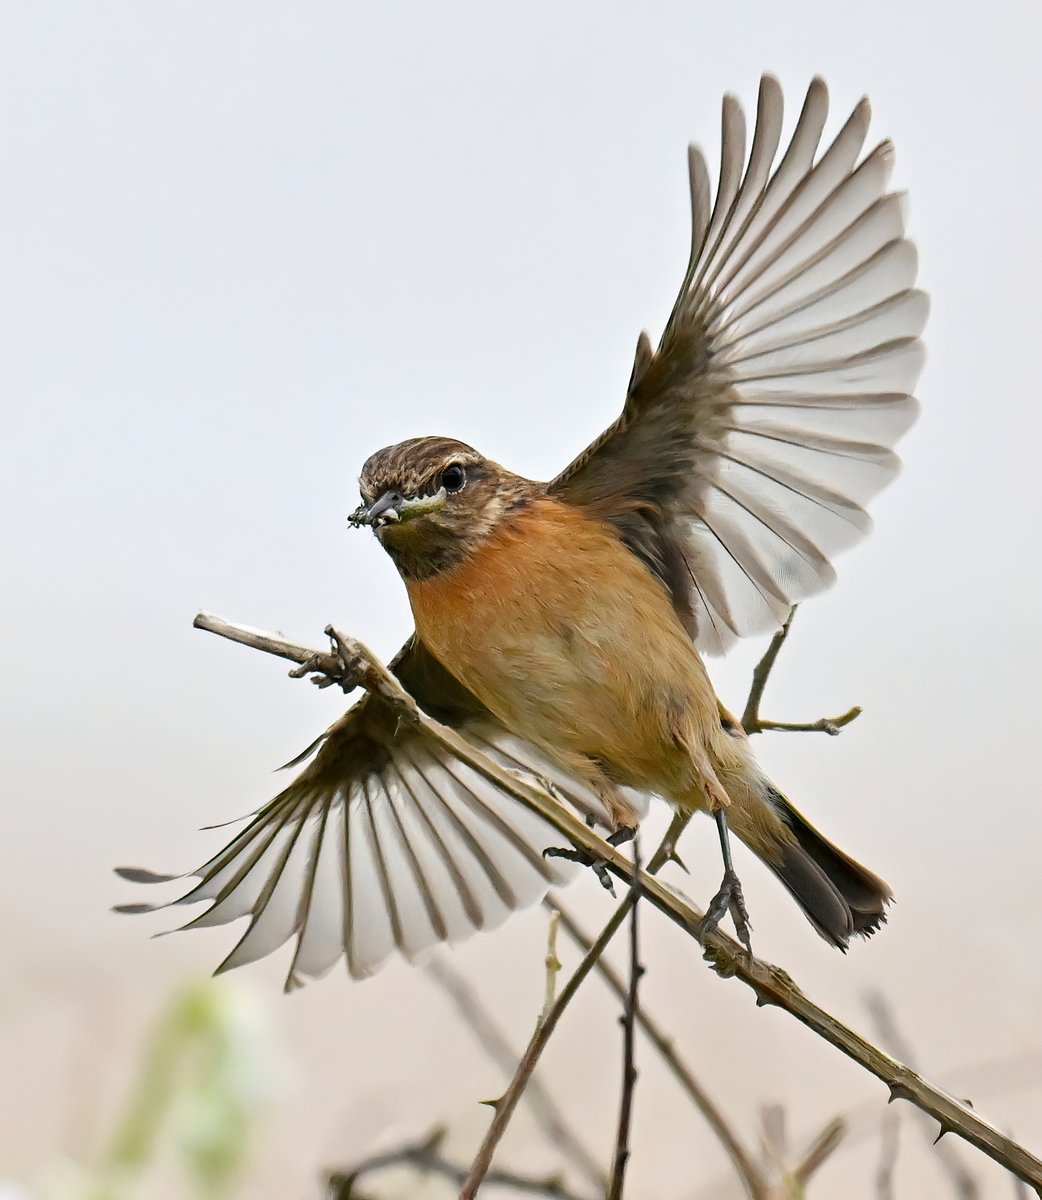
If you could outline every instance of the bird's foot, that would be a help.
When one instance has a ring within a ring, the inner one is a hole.
[[[752,957],[751,936],[751,927],[740,880],[733,869],[728,868],[725,872],[720,888],[711,901],[701,925],[701,934],[705,934],[715,932],[724,916],[730,913],[738,937],[750,958]]]
[[[329,626],[326,631],[331,643],[330,652],[314,654],[302,664],[288,672],[291,678],[310,677],[312,683],[321,689],[336,685],[346,693],[350,693],[366,680],[367,662],[360,646]]]
[[[561,858],[591,868],[602,886],[614,897],[616,893],[612,879],[604,863],[585,851],[577,848],[553,847],[543,849],[543,858]]]
[[[614,897],[616,894],[612,878],[605,864],[586,851],[573,847],[548,847],[542,851],[544,858],[561,858],[591,868],[602,886]],[[636,833],[635,827],[621,826],[605,839],[609,844],[616,847],[633,839]]]

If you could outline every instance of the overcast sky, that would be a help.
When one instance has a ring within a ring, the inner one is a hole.
[[[683,271],[689,235],[684,147],[692,138],[716,153],[721,93],[734,90],[751,110],[762,69],[782,79],[792,120],[814,72],[831,85],[834,130],[863,92],[873,98],[875,139],[892,136],[932,309],[920,421],[900,447],[906,470],[874,506],[875,535],[839,563],[839,585],[804,609],[768,694],[770,716],[799,721],[862,704],[866,714],[840,738],[768,736],[758,749],[773,778],[831,835],[891,881],[899,898],[887,930],[843,959],[819,943],[777,885],[742,856],[759,949],[863,1027],[862,992],[882,986],[899,1006],[924,1063],[938,1075],[969,1062],[1038,1049],[1042,986],[1039,716],[1039,260],[1038,7],[1032,4],[504,4],[8,3],[0,14],[0,464],[4,654],[0,914],[13,976],[31,980],[0,1038],[40,1105],[0,1095],[0,1150],[23,1172],[59,1141],[46,1100],[68,1060],[39,1065],[60,1018],[70,1038],[92,1035],[78,1004],[88,979],[107,996],[157,989],[215,964],[230,944],[228,932],[149,942],[161,922],[116,920],[107,905],[136,897],[108,873],[119,861],[182,869],[210,854],[220,836],[196,830],[255,808],[279,785],[270,770],[305,746],[342,708],[342,699],[287,680],[281,664],[190,629],[199,608],[316,643],[331,619],[388,655],[410,630],[403,587],[371,536],[345,528],[362,460],[385,443],[429,432],[458,436],[525,475],[547,478],[617,415],[639,330],[658,336]],[[384,1051],[390,1060],[355,1079],[375,1139],[408,1108],[418,1133],[436,1122],[445,1077],[431,1059],[464,1054],[465,1035],[432,1051],[432,1031],[450,1020],[419,975],[397,967],[359,988],[338,976],[287,1002],[274,994],[282,963],[248,974],[288,1044],[299,1091],[282,1122],[311,1138],[295,1158],[273,1141],[269,1166],[304,1195],[318,1158],[359,1149],[344,1133],[345,1109],[324,1102],[339,1064]],[[797,1129],[881,1092],[779,1015],[755,1012],[669,932],[649,932],[649,989],[693,1039],[713,1016],[718,1086],[749,1122],[765,1097],[788,1099]],[[493,983],[515,1036],[523,1039],[538,1000],[542,923],[535,913],[458,953],[454,961]],[[1042,1089],[987,1102],[1024,1139],[1042,1146]],[[724,700],[739,707],[761,642],[711,667]],[[679,1144],[647,1118],[637,1149],[680,1172],[700,1129]],[[692,834],[693,896],[704,903],[719,876],[707,824]],[[488,1081],[457,1071],[450,1101],[480,1130],[470,1105]],[[609,1006],[598,1034],[575,1033],[577,1062],[615,1037]],[[591,924],[607,915],[602,896],[579,887]],[[610,1113],[613,1081],[592,1107]]]

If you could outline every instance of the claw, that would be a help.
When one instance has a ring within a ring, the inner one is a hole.
[[[725,872],[720,888],[710,903],[702,923],[701,931],[703,935],[715,932],[724,916],[730,914],[739,940],[750,957],[752,957],[751,936],[751,928],[740,881],[733,869],[728,868]]]
[[[609,844],[616,848],[633,840],[637,834],[637,830],[636,826],[621,826],[608,835],[606,840]]]
[[[616,894],[612,877],[603,863],[584,851],[574,848],[548,847],[542,851],[543,858],[561,858],[591,868],[601,884],[614,898]]]

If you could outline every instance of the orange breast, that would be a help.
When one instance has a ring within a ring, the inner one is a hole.
[[[675,615],[665,589],[624,546],[613,529],[555,501],[541,497],[493,532],[475,553],[458,566],[424,581],[406,581],[418,632],[434,653],[513,731],[552,752],[556,747],[568,757],[582,756],[607,766],[616,781],[658,791],[674,789],[676,771],[689,772],[689,758],[677,752],[677,730],[694,737],[708,717],[716,724],[716,700],[699,655]]]

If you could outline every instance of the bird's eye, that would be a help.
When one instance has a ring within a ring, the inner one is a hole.
[[[466,483],[466,472],[461,464],[451,464],[442,471],[440,478],[440,484],[449,494],[461,492]]]

